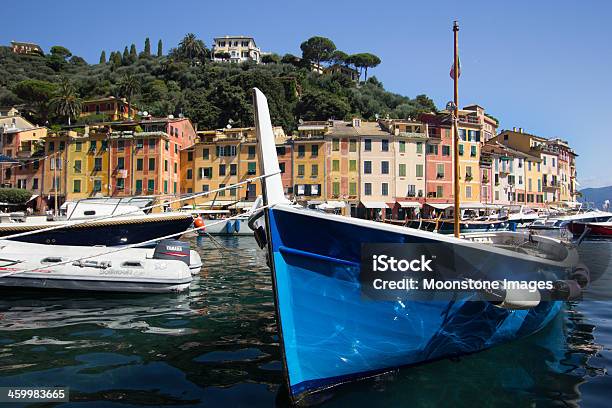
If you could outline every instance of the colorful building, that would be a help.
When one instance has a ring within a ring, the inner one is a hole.
[[[422,114],[419,119],[428,126],[428,137],[426,149],[426,193],[425,200],[429,203],[452,203],[454,199],[453,178],[454,171],[453,164],[453,149],[452,122],[449,115]]]
[[[327,174],[326,181],[327,198],[328,202],[338,202],[338,207],[343,209],[343,213],[355,215],[357,206],[359,205],[359,181],[360,177],[359,168],[359,148],[360,144],[359,135],[352,122],[338,121],[330,121],[330,125],[328,131],[325,135],[325,149]]]
[[[136,107],[132,104],[130,106],[125,98],[115,98],[113,95],[108,97],[83,101],[82,106],[82,110],[80,116],[83,117],[94,115],[99,116],[100,121],[118,121],[135,117],[137,113]]]
[[[292,150],[293,184],[293,193],[294,197],[299,203],[307,205],[314,205],[323,203],[327,197],[326,184],[326,177],[325,136],[329,126],[328,122],[305,122],[298,126],[298,133],[291,137]]]

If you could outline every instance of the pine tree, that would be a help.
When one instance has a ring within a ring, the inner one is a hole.
[[[106,54],[104,50],[102,50],[99,61],[99,64],[105,64],[106,62]]]
[[[143,50],[144,55],[149,56],[150,56],[151,53],[150,40],[148,37],[145,39],[144,52]]]
[[[122,63],[121,53],[118,51],[111,53],[111,57],[110,59],[113,65],[118,66],[120,66]]]
[[[162,57],[163,55],[163,50],[162,41],[161,38],[158,42],[157,51],[157,55],[158,57]]]

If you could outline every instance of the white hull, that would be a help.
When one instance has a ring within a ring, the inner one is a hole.
[[[7,241],[2,241],[0,248],[0,287],[14,287],[115,292],[161,293],[179,292],[188,288],[192,279],[192,272],[198,273],[201,263],[200,257],[193,250],[190,254],[190,265],[178,260],[152,259],[154,249],[133,248],[109,254],[103,254],[113,249],[105,247],[83,247],[55,246]],[[88,259],[55,266],[53,264],[83,257]]]

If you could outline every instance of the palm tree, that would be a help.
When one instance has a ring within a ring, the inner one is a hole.
[[[122,96],[126,98],[128,103],[128,117],[131,117],[131,105],[134,95],[135,94],[140,91],[140,84],[137,78],[131,73],[126,73],[121,79],[119,83],[119,92]]]
[[[67,117],[69,127],[71,124],[71,118],[76,118],[81,113],[82,103],[76,90],[70,81],[66,78],[62,78],[61,82],[55,96],[51,99],[50,104],[53,110],[58,116]]]
[[[191,33],[188,33],[179,44],[179,53],[190,60],[197,58],[203,57],[206,53],[206,49],[205,45],[203,41],[196,38],[195,34]]]

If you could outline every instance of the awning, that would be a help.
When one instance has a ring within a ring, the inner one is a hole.
[[[453,204],[443,203],[426,203],[426,205],[430,206],[436,209],[443,210],[453,207]]]
[[[418,202],[410,201],[397,201],[397,205],[398,203],[401,208],[420,208],[421,206],[422,205]]]
[[[18,164],[21,163],[17,160],[13,158],[3,154],[0,154],[0,164]]]
[[[488,207],[484,204],[479,202],[475,202],[473,203],[461,203],[460,206],[461,209],[483,209]]]
[[[369,201],[361,201],[362,205],[366,208],[373,209],[379,209],[388,208],[388,206],[385,202]]]
[[[37,194],[33,194],[26,202],[26,204],[35,199],[40,196]]]

